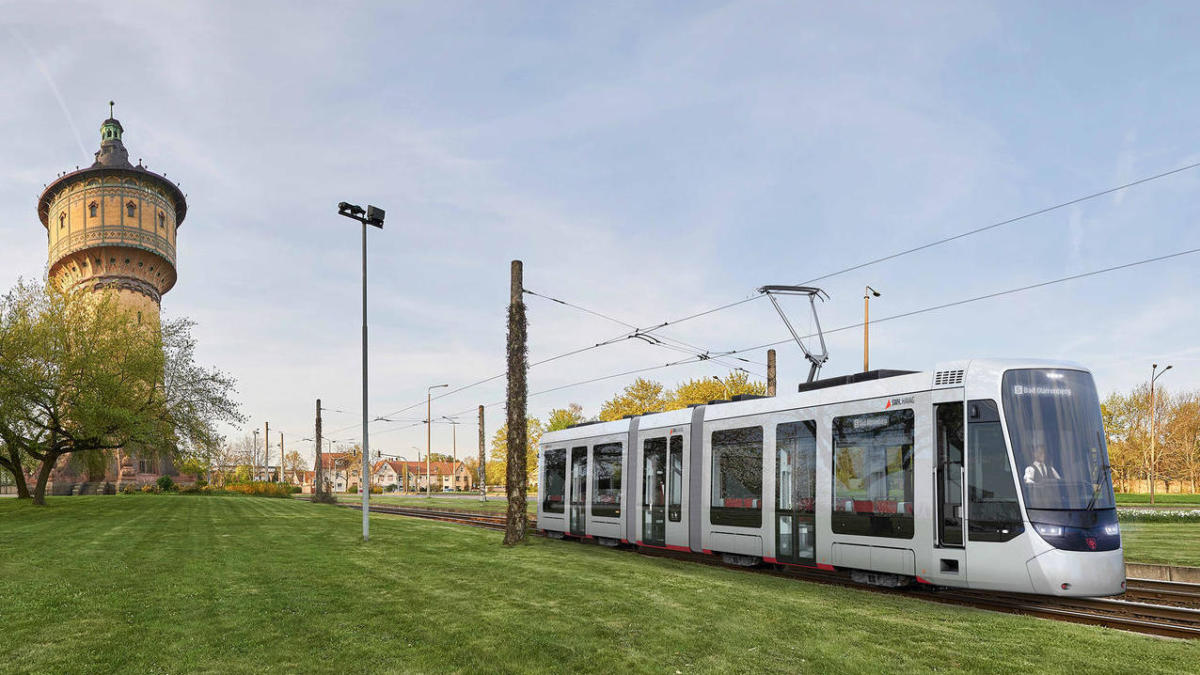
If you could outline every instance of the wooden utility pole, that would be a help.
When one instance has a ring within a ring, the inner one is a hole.
[[[263,480],[266,480],[266,476],[269,470],[269,422],[265,422],[264,435],[264,447],[263,470]]]
[[[478,479],[481,501],[486,503],[486,468],[485,445],[484,406],[479,404],[478,411],[478,452],[479,456]]]
[[[285,482],[284,477],[284,462],[285,454],[283,433],[279,432],[280,442],[280,457],[279,478],[279,482]]]
[[[526,461],[528,434],[526,414],[527,396],[527,326],[525,308],[523,301],[523,266],[521,261],[515,259],[511,264],[510,299],[508,314],[507,347],[507,465],[506,481],[507,505],[506,529],[503,544],[514,545],[524,540],[527,527],[526,498]]]
[[[776,350],[770,348],[767,353],[767,395],[771,397],[776,396],[777,390]]]

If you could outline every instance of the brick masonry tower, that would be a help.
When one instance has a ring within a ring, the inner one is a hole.
[[[101,126],[101,145],[92,166],[63,174],[46,188],[38,201],[38,215],[48,234],[49,279],[63,288],[115,289],[121,303],[141,321],[158,321],[162,296],[174,286],[177,279],[176,260],[176,237],[187,211],[186,199],[179,187],[164,176],[147,170],[139,158],[137,166],[130,163],[122,138],[123,126],[110,116]]]

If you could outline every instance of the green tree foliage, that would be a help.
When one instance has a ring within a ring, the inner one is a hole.
[[[723,379],[693,379],[678,384],[673,392],[668,393],[667,409],[681,409],[693,404],[705,404],[712,400],[726,399],[741,394],[766,395],[766,383],[751,380],[748,373],[741,371],[735,371],[730,373]]]
[[[642,378],[637,378],[633,383],[629,385],[619,394],[602,405],[599,417],[603,421],[610,421],[622,419],[627,415],[638,415],[667,410],[668,398],[668,393],[664,391],[664,386],[660,383]]]
[[[431,462],[451,462],[456,459],[451,454],[435,452],[431,452],[429,456]]]
[[[493,437],[488,461],[485,468],[488,485],[499,485],[504,484],[507,478],[507,425],[502,425]],[[538,419],[530,417],[527,421],[528,439],[528,449],[526,453],[526,467],[527,475],[531,481],[536,479],[537,455],[540,438],[544,430],[542,423]]]
[[[233,380],[219,371],[203,369],[194,363],[195,344],[188,320],[142,325],[118,304],[114,293],[80,293],[21,282],[0,301],[0,437],[9,451],[4,466],[12,472],[15,456],[23,466],[30,458],[39,464],[33,502],[43,505],[46,485],[54,467],[66,456],[76,465],[100,470],[121,449],[132,448],[141,454],[186,458],[193,448],[220,443],[217,423],[242,421],[237,405],[232,399]]]
[[[545,431],[553,431],[565,429],[573,425],[586,421],[583,411],[582,406],[576,403],[571,403],[565,408],[551,410],[548,416]]]

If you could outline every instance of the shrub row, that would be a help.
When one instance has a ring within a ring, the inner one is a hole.
[[[226,485],[225,488],[227,491],[256,496],[282,498],[289,498],[294,492],[293,488],[298,487],[285,483],[256,481],[254,482]]]
[[[1157,509],[1118,508],[1118,517],[1120,522],[1153,522],[1176,523],[1195,523],[1200,525],[1200,510]]]

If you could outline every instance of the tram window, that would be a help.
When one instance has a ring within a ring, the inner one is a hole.
[[[968,403],[968,540],[1001,542],[1010,540],[1024,531],[1016,492],[1015,481],[1003,436],[997,404],[991,400],[973,400]]]
[[[836,533],[912,539],[914,531],[913,500],[913,460],[914,414],[911,408],[886,412],[836,418],[833,423],[833,450],[834,460],[832,514],[832,531]]]
[[[671,522],[681,522],[681,516],[683,472],[683,440],[681,435],[675,435],[670,438],[669,462],[670,472],[669,485],[668,518]]]
[[[712,435],[712,499],[710,513],[710,524],[761,528],[762,517],[763,463],[763,430],[761,426],[714,431]]]
[[[620,517],[623,445],[619,443],[610,443],[595,446],[593,450],[593,490],[592,515],[600,517]]]
[[[548,513],[564,513],[564,505],[566,470],[566,450],[561,448],[544,451],[544,487],[543,510]]]

